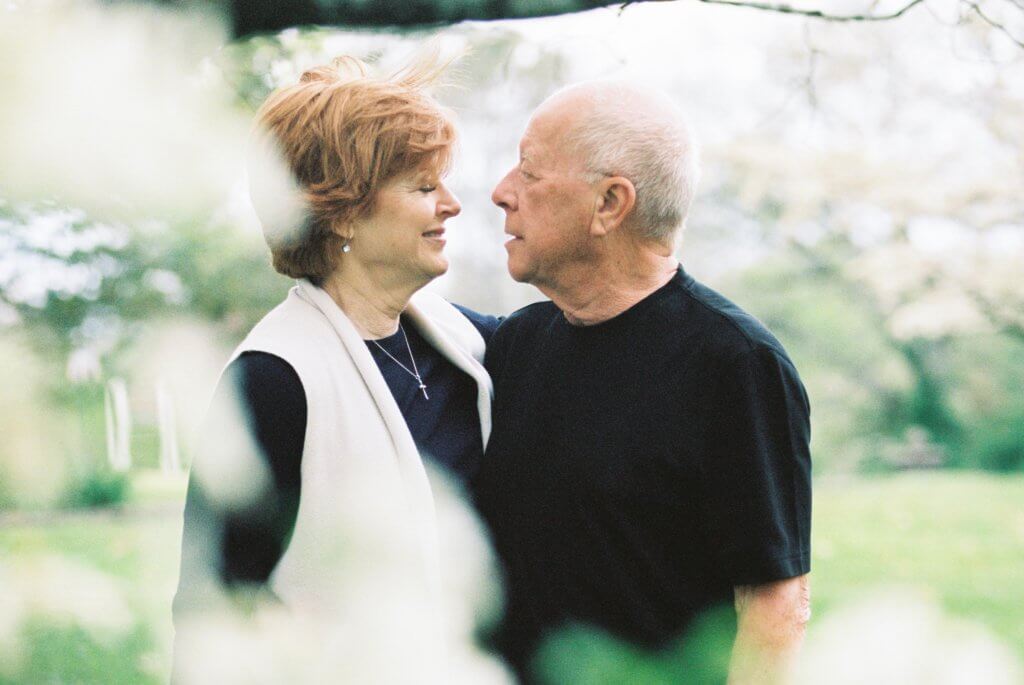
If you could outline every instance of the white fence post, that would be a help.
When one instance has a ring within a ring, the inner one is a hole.
[[[156,384],[156,394],[160,450],[159,455],[162,472],[174,474],[181,472],[180,454],[178,445],[176,420],[172,395],[168,390],[162,377]]]
[[[105,399],[106,431],[108,459],[111,466],[115,471],[123,472],[129,470],[132,460],[130,447],[131,435],[131,415],[128,397],[127,386],[124,380],[119,378],[109,380],[106,386]]]

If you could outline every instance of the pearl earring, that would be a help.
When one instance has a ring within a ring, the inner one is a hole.
[[[351,251],[351,247],[350,242],[346,241],[341,248],[343,253],[348,253]]]

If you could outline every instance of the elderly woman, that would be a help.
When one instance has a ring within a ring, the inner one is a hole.
[[[479,461],[489,432],[491,383],[481,364],[485,342],[498,320],[460,309],[420,289],[447,270],[444,222],[460,212],[459,202],[443,182],[456,134],[450,117],[423,89],[440,71],[432,65],[413,66],[388,79],[369,78],[359,61],[345,58],[304,73],[299,83],[274,92],[257,114],[256,150],[274,149],[289,169],[302,220],[281,209],[281,197],[258,167],[251,172],[252,192],[276,270],[299,281],[285,300],[256,325],[235,352],[216,391],[202,447],[195,459],[186,504],[181,579],[175,605],[177,622],[223,587],[266,589],[287,605],[317,609],[346,578],[331,568],[329,548],[359,543],[331,538],[344,516],[378,527],[372,517],[392,517],[404,534],[394,539],[415,549],[416,564],[404,570],[436,584],[437,563],[431,490],[423,458],[443,468],[457,480],[469,477]],[[239,441],[229,428],[247,424],[251,432]],[[236,398],[242,411],[219,410]]]

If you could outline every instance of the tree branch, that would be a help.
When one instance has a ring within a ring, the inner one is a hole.
[[[0,308],[5,306],[13,309],[17,309],[17,305],[12,301],[9,298],[5,291],[0,287]]]
[[[979,4],[969,0],[965,0],[966,4],[972,9],[975,14],[991,27],[996,29],[1002,33],[1019,47],[1024,48],[1024,40],[1019,39],[1012,34],[1005,26],[991,18],[984,12]]]
[[[963,292],[968,296],[988,322],[999,331],[1020,342],[1024,343],[1024,320],[1015,320],[1004,314],[996,304],[976,290],[961,283],[960,286]]]
[[[862,22],[885,21],[897,19],[925,0],[913,0],[897,11],[887,14],[866,14],[836,15],[816,10],[810,10],[795,8],[789,5],[739,0],[696,0],[706,4],[716,4],[747,8],[786,14],[790,14],[829,21],[842,22]]]

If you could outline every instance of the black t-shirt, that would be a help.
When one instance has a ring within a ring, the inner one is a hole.
[[[202,603],[202,598],[194,595],[200,566],[215,561],[220,581],[227,585],[265,583],[280,560],[295,523],[301,491],[301,465],[307,418],[306,394],[295,370],[283,359],[265,352],[244,352],[229,365],[215,393],[214,405],[238,399],[249,431],[271,476],[268,486],[243,510],[228,510],[211,501],[196,478],[190,479],[184,515],[183,556],[176,610],[186,610]],[[417,381],[367,340],[368,347],[393,394],[421,454],[448,471],[456,481],[464,481],[477,469],[483,450],[477,406],[477,386],[474,380],[447,360],[420,335],[415,326],[402,317],[402,324],[430,399],[424,400]],[[238,433],[233,429],[208,423],[203,428],[195,459],[224,452],[223,440]],[[458,307],[487,341],[500,320]],[[405,366],[412,367],[403,337],[400,333],[378,341]],[[218,537],[213,546],[221,558],[213,560],[204,557],[210,550],[202,543],[211,534]]]
[[[635,644],[656,648],[680,636],[703,610],[733,602],[733,587],[798,576],[809,571],[810,507],[809,406],[800,378],[779,342],[759,322],[720,295],[680,271],[669,283],[614,319],[590,327],[573,326],[550,301],[531,305],[506,318],[491,340],[486,362],[495,384],[492,436],[473,489],[477,506],[489,528],[506,577],[506,611],[496,644],[521,676],[545,635],[570,623],[587,623]]]

